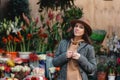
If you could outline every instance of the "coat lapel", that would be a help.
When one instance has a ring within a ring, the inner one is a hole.
[[[83,42],[82,42],[81,41],[77,50],[78,52],[88,44]]]

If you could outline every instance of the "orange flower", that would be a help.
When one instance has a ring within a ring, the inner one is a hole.
[[[21,42],[23,39],[23,38],[20,32],[17,32],[18,36],[18,37],[20,40]]]
[[[5,45],[7,43],[7,39],[4,37],[3,36],[2,40]]]
[[[56,69],[55,67],[56,71],[60,71],[60,67],[56,67]]]
[[[19,42],[21,41],[16,37],[14,37],[14,42],[20,43]]]
[[[43,38],[47,38],[49,36],[45,33],[40,34],[38,35]]]
[[[7,36],[8,41],[12,41],[13,40],[13,36],[12,35],[8,35],[8,38]]]
[[[38,32],[39,37],[43,38],[47,38],[49,36],[45,33],[43,32],[45,31],[44,28],[41,27]]]
[[[32,34],[27,34],[27,39],[31,39],[32,38]]]

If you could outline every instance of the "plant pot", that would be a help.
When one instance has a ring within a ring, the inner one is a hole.
[[[97,76],[97,80],[106,80],[106,72],[98,72]]]
[[[115,80],[115,75],[108,75],[108,80]]]

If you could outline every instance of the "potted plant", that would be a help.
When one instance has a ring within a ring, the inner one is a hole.
[[[108,80],[115,80],[115,76],[116,78],[115,73],[115,69],[111,67],[111,68],[108,69]]]
[[[108,61],[108,80],[115,80],[116,75],[115,74],[115,61]]]
[[[116,80],[120,80],[120,65],[117,65],[116,68]]]
[[[120,57],[117,58],[117,59],[116,72],[116,80],[120,80]]]
[[[98,63],[97,66],[97,80],[106,80],[107,68],[107,64],[105,63]]]

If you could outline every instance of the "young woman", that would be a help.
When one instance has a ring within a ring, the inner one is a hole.
[[[79,19],[71,21],[71,25],[73,29],[72,30],[73,33],[72,33],[71,37],[67,38],[68,39],[61,40],[61,43],[60,41],[59,45],[52,62],[55,67],[59,67],[61,68],[60,73],[58,77],[58,80],[88,80],[88,76],[86,75],[93,73],[96,69],[96,62],[94,49],[92,45],[90,43],[89,35],[90,36],[92,32],[92,30],[89,24],[88,25],[88,21],[83,18],[82,18],[80,19]]]

